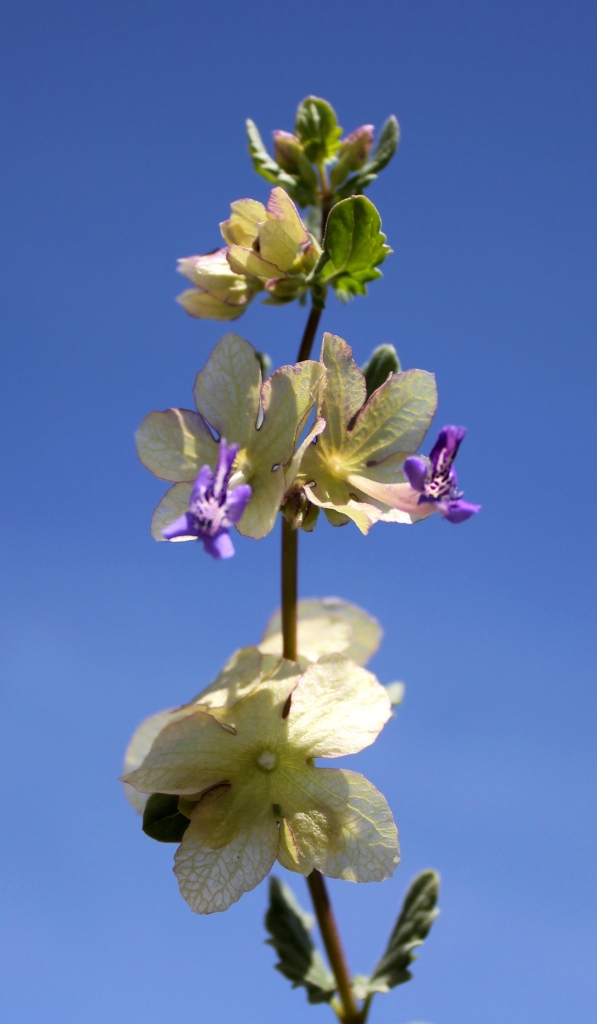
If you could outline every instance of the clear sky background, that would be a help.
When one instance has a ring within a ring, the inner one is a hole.
[[[406,680],[406,702],[374,748],[350,760],[387,794],[400,828],[404,862],[385,885],[331,884],[352,968],[365,973],[377,960],[410,878],[428,866],[443,874],[442,913],[415,967],[415,980],[375,1002],[371,1024],[559,1024],[592,1020],[595,1003],[595,617],[596,138],[595,131],[597,8],[592,2],[323,0],[286,3],[22,0],[4,8],[2,36],[2,474],[2,844],[1,1007],[6,1024],[152,1024],[164,1021],[331,1021],[328,1007],[312,1007],[275,972],[262,927],[267,887],[261,886],[224,915],[194,917],[180,897],[170,868],[174,849],[145,839],[117,784],[124,744],[142,716],[189,698],[211,679],[234,648],[257,640],[278,599],[278,533],[260,543],[239,539],[235,560],[216,565],[197,546],[154,544],[148,532],[150,512],[164,489],[136,460],[132,433],[147,410],[190,404],[192,380],[223,330],[216,323],[191,321],[173,301],[184,283],[174,274],[175,258],[212,249],[232,199],[267,196],[267,184],[252,173],[245,146],[243,118],[252,116],[263,131],[292,128],[296,104],[309,92],[329,98],[346,130],[397,114],[404,134],[398,157],[370,189],[394,252],[368,296],[344,308],[332,299],[321,325],[348,339],[361,362],[379,342],[394,342],[404,364],[437,372],[441,400],[437,421],[468,425],[458,471],[468,499],[484,504],[480,516],[456,528],[436,518],[415,528],[377,526],[369,538],[322,524],[300,543],[302,596],[339,595],[361,604],[382,621],[387,635],[373,665],[382,681]],[[293,361],[305,316],[296,305],[272,310],[255,302],[236,329],[279,363]],[[303,879],[285,876],[305,903]]]

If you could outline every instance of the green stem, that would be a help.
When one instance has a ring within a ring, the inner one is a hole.
[[[315,336],[321,317],[323,310],[312,305],[308,318],[297,358],[297,362],[303,361],[309,358]]]
[[[297,592],[298,570],[298,530],[282,515],[281,587],[282,587],[281,604],[283,643],[283,657],[293,661],[297,661]]]
[[[310,311],[301,342],[297,358],[297,362],[307,360],[310,356],[313,343],[321,317],[323,309],[318,306],[313,305]],[[323,242],[328,217],[332,206],[333,198],[333,193],[324,192],[321,199],[322,213],[321,236],[321,241]]]
[[[342,1019],[344,1024],[360,1024],[362,1018],[352,988],[350,974],[341,941],[339,932],[323,875],[317,870],[313,870],[307,878],[307,882],[310,892],[315,912],[329,962],[335,977],[343,1012]]]
[[[326,952],[336,981],[341,1007],[341,1019],[344,1024],[362,1024],[362,1017],[353,992],[349,970],[324,878],[319,871],[315,870],[308,876],[307,881]],[[286,518],[282,516],[281,586],[283,649],[283,656],[290,660],[297,661],[298,542],[298,531]],[[312,306],[307,322],[299,350],[298,361],[308,359],[321,316],[322,310]]]

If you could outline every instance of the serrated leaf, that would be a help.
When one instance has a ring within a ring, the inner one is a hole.
[[[390,374],[400,372],[400,362],[395,347],[389,344],[384,344],[374,349],[368,361],[361,369],[365,379],[368,397],[385,382]]]
[[[386,237],[381,230],[381,218],[375,206],[364,196],[354,196],[335,205],[329,215],[324,242],[324,252],[328,259],[319,276],[321,283],[332,283],[340,297],[348,298],[355,294],[366,294],[366,283],[382,276],[377,267],[392,250],[385,243]]]
[[[400,139],[400,128],[395,116],[391,115],[382,127],[377,145],[368,162],[336,192],[338,198],[343,199],[360,193],[376,178],[378,173],[389,163],[397,150]]]
[[[276,184],[280,184],[280,174],[290,179],[291,183],[295,181],[281,169],[277,163],[270,155],[266,149],[257,126],[251,119],[247,119],[246,124],[249,152],[256,172],[270,182]]]
[[[439,894],[439,875],[434,871],[430,870],[422,873],[413,881],[405,897],[402,909],[385,951],[365,987],[361,978],[361,990],[366,994],[388,990],[411,979],[413,974],[407,968],[416,958],[413,951],[422,944],[439,912],[436,906]]]
[[[368,977],[361,975],[355,975],[352,981],[352,986],[354,994],[357,1000],[364,1000],[368,997],[376,993],[387,993],[387,987],[382,983],[377,983]]]
[[[334,978],[325,965],[310,936],[310,932],[313,927],[313,919],[302,910],[290,889],[276,878],[272,876],[269,887],[269,905],[265,919],[265,926],[271,937],[265,941],[274,948],[279,958],[276,969],[292,982],[294,988],[302,986],[306,989],[309,1002],[314,1003],[329,1002],[334,996],[336,989]]]
[[[382,127],[377,145],[371,157],[361,170],[361,173],[369,174],[373,173],[377,174],[381,170],[388,164],[394,155],[398,147],[400,139],[400,130],[398,122],[394,115],[391,115]]]
[[[325,160],[332,158],[337,152],[342,129],[338,124],[334,110],[328,102],[315,96],[308,96],[299,106],[296,117],[295,133],[301,142],[307,158],[313,163],[318,164]]]

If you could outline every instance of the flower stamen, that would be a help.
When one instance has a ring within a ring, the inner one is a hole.
[[[270,771],[274,770],[278,762],[277,756],[271,750],[265,750],[257,757],[257,763],[260,768],[266,771]]]

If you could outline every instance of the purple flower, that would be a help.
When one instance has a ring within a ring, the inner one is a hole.
[[[420,494],[418,504],[428,503],[435,505],[442,516],[452,523],[456,524],[464,521],[479,511],[481,506],[464,501],[457,487],[457,476],[453,464],[460,445],[466,433],[466,428],[452,425],[443,427],[430,454],[430,464],[424,459],[418,456],[412,456],[406,459],[403,466],[404,472],[412,488]]]
[[[202,467],[195,481],[190,497],[189,510],[162,531],[163,537],[167,540],[196,538],[202,542],[207,553],[217,559],[230,558],[235,552],[229,533],[231,526],[238,523],[251,496],[251,486],[245,483],[229,489],[233,463],[239,449],[239,444],[228,445],[225,438],[221,438],[219,455],[215,473],[206,465]]]

